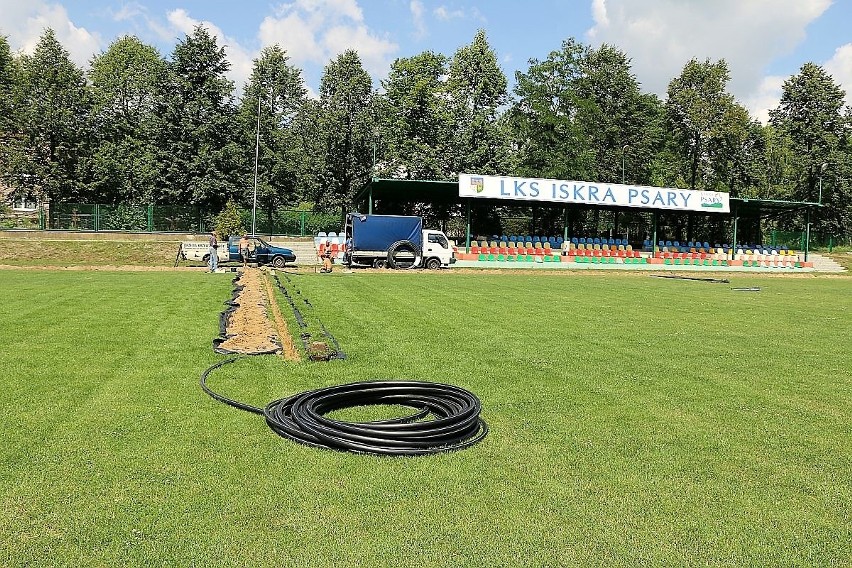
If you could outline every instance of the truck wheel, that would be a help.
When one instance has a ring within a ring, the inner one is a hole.
[[[382,269],[386,267],[386,260],[384,259],[375,259],[373,263],[373,267],[378,269]]]
[[[202,261],[207,264],[209,264],[210,258],[210,254],[204,254],[202,258]]]
[[[441,263],[440,259],[434,257],[429,259],[426,262],[426,268],[430,270],[436,270],[440,268],[441,264]]]
[[[390,268],[395,269],[405,269],[416,268],[420,266],[422,258],[422,253],[420,247],[408,240],[401,240],[394,243],[389,247],[387,257],[387,263]]]

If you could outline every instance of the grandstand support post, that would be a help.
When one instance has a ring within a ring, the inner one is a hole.
[[[470,233],[471,221],[471,209],[472,199],[468,197],[466,207],[466,242],[465,246],[466,248],[465,252],[468,253],[470,252],[470,243],[471,237]]]
[[[616,208],[613,211],[613,229],[614,237],[619,239],[618,234],[618,228],[619,212]]]
[[[809,248],[810,231],[811,225],[811,210],[809,206],[806,210],[806,230],[805,234],[804,255],[804,262],[808,262]]]
[[[656,257],[657,250],[657,246],[658,220],[658,213],[655,209],[653,212],[652,219],[653,232],[652,241],[652,258]]]
[[[738,215],[737,210],[735,205],[732,209],[733,213],[732,234],[731,246],[730,251],[730,258],[732,261],[735,257],[736,248],[737,240],[737,233]]]
[[[568,208],[563,206],[563,240],[567,241],[569,236],[568,231]]]

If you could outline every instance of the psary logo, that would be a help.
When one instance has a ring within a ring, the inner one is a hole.
[[[471,189],[475,190],[477,193],[481,193],[484,189],[484,179],[481,177],[471,177],[470,179],[471,185]]]
[[[700,199],[700,206],[703,208],[716,208],[723,209],[723,204],[719,196],[711,193],[702,192]]]

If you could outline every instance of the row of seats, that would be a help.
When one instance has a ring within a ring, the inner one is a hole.
[[[732,248],[737,251],[742,251],[748,254],[789,254],[790,249],[785,245],[771,246],[756,244],[738,244],[734,247],[727,243],[717,243],[711,246],[709,242],[691,241],[684,242],[667,240],[658,240],[658,248],[670,252],[683,252],[728,253]],[[652,243],[648,238],[643,241],[643,250],[650,251]]]
[[[551,244],[551,248],[556,248],[561,245],[564,241],[563,237],[559,236],[516,235],[493,235],[489,238],[484,240],[510,243],[509,242],[537,243],[538,242]],[[616,245],[628,245],[627,239],[614,238],[610,237],[579,237],[575,236],[567,239],[575,245],[580,244]]]
[[[560,255],[514,255],[492,254],[480,253],[478,257],[478,261],[513,262],[542,262],[547,263],[562,262],[564,257],[560,257]],[[574,256],[574,263],[599,264],[647,264],[647,259],[634,252],[635,256],[602,255]],[[597,252],[601,253],[600,248]]]
[[[471,243],[470,252],[476,254],[481,253],[510,255],[511,254],[549,254],[553,252],[554,248],[549,241],[543,243],[540,241],[535,243],[531,242],[506,242],[502,241],[498,244],[495,240],[490,243],[483,241],[479,242],[473,241]]]
[[[492,235],[489,240],[493,241],[512,242],[530,242],[534,243],[539,242],[543,243],[548,242],[550,243],[552,248],[555,248],[563,242],[563,238],[555,236],[523,235],[507,235]]]

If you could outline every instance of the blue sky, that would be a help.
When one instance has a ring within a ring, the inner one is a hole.
[[[123,34],[135,34],[168,57],[176,42],[200,23],[208,27],[226,47],[232,66],[230,74],[240,87],[250,72],[252,60],[263,46],[278,43],[290,53],[292,63],[303,69],[308,88],[316,93],[323,66],[344,49],[355,48],[378,85],[394,59],[430,50],[451,56],[457,48],[470,42],[478,28],[484,28],[510,82],[516,70],[525,70],[530,58],[542,59],[568,36],[595,46],[605,43],[616,45],[633,58],[633,69],[645,91],[664,95],[667,84],[691,57],[728,60],[732,78],[728,88],[754,115],[765,119],[767,109],[776,106],[782,83],[808,60],[824,66],[848,93],[852,90],[852,0],[529,0],[522,2],[507,0],[323,0],[257,1],[149,0],[127,1],[99,0],[0,0],[0,34],[7,36],[13,50],[31,51],[46,25],[53,28],[76,62],[85,68],[90,58]]]

